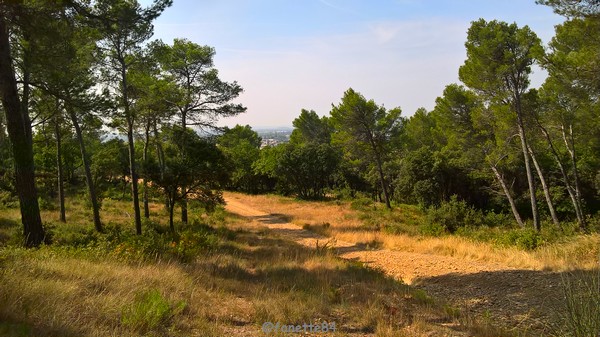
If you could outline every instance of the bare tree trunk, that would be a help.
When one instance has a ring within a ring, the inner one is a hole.
[[[174,210],[175,202],[174,197],[170,197],[166,198],[168,199],[169,217],[169,227],[172,233],[175,233],[174,221],[173,220],[174,214]]]
[[[534,228],[538,231],[541,229],[537,204],[534,177],[531,168],[529,155],[527,147],[527,141],[523,121],[522,113],[520,105],[520,102],[517,98],[517,110],[518,130],[521,141],[522,150],[528,182],[530,198],[531,206]]]
[[[145,132],[145,139],[143,151],[143,163],[144,167],[143,188],[143,197],[144,217],[148,220],[150,217],[149,209],[148,190],[148,181],[147,183],[148,177],[147,166],[149,141],[150,137],[149,134],[150,122],[148,121],[146,125]]]
[[[137,235],[142,235],[141,218],[140,209],[139,205],[138,184],[138,177],[136,169],[135,156],[134,142],[133,131],[133,123],[128,117],[128,127],[127,131],[128,145],[129,159],[131,182],[131,191],[133,202],[135,225]]]
[[[383,172],[383,165],[381,160],[381,156],[377,148],[377,146],[372,137],[369,141],[375,156],[376,163],[380,182],[384,196],[385,200],[386,207],[391,210],[391,206],[389,198],[389,194],[387,189],[387,185],[385,180],[385,176]]]
[[[573,205],[574,209],[580,228],[586,228],[585,219],[581,210],[581,206],[576,196],[575,190],[571,184],[565,167],[559,155],[547,130],[538,122],[538,126],[539,126],[547,141],[550,149],[558,165],[562,175],[564,183]]]
[[[587,229],[587,225],[583,213],[582,200],[580,188],[580,182],[577,164],[577,156],[576,156],[574,139],[572,125],[569,125],[569,134],[567,135],[564,125],[561,125],[561,129],[566,148],[570,156],[573,173],[574,181],[574,189],[576,202],[578,206],[575,211],[578,212],[578,219],[582,219],[579,223],[581,230],[586,231]]]
[[[187,198],[184,194],[180,203],[181,205],[181,219],[182,223],[187,224],[188,220],[188,202]],[[182,137],[182,156],[186,156],[187,154],[183,150],[185,147],[185,139],[187,124],[186,122],[187,106],[184,111],[182,113],[182,132],[183,130]],[[181,186],[182,190],[185,191],[186,187],[187,186]]]
[[[59,206],[60,222],[66,222],[65,200],[64,191],[63,177],[62,154],[62,147],[60,125],[60,109],[57,100],[57,109],[54,123],[55,129],[56,149],[57,171],[57,178]]]
[[[535,168],[538,174],[549,210],[553,223],[558,227],[560,227],[560,223],[558,218],[556,214],[555,208],[552,201],[548,185],[542,170],[537,160],[533,151],[529,145],[528,150],[532,159]]]
[[[91,172],[89,159],[80,125],[78,119],[72,106],[68,102],[65,106],[75,130],[79,145],[82,159],[88,192],[89,199],[92,206],[94,226],[98,232],[102,232],[103,228],[100,217],[98,200],[94,183]]]
[[[134,125],[135,119],[130,109],[129,102],[128,91],[129,89],[127,79],[127,67],[124,56],[119,59],[121,67],[121,91],[123,102],[124,115],[127,123],[127,135],[129,160],[131,183],[131,192],[134,211],[134,218],[136,233],[138,235],[142,235],[141,218],[138,189],[138,175],[136,169],[135,149],[134,140]]]
[[[509,202],[514,217],[516,221],[520,227],[524,227],[523,221],[519,213],[514,200],[510,192],[510,190],[506,184],[503,177],[495,165],[489,165],[495,175],[498,181],[501,186],[506,197]]]
[[[8,27],[3,13],[0,13],[0,93],[5,115],[7,128],[12,147],[15,171],[15,186],[19,199],[25,246],[30,247],[37,247],[45,240],[45,233],[42,224],[39,208],[37,191],[35,185],[35,174],[33,154],[33,145],[31,135],[31,123],[28,116],[27,102],[23,105],[19,100],[17,85],[11,56]]]

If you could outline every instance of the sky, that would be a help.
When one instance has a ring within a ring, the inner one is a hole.
[[[554,34],[554,26],[562,22],[563,18],[553,13],[550,7],[535,4],[535,0],[176,0],[155,22],[154,39],[160,39],[169,44],[175,38],[184,38],[199,44],[216,48],[215,65],[222,79],[229,82],[236,81],[244,88],[244,92],[236,101],[247,107],[247,113],[220,120],[218,125],[229,126],[250,124],[253,128],[290,126],[303,108],[315,110],[319,115],[328,115],[333,104],[339,104],[345,91],[350,87],[387,108],[401,107],[403,116],[410,116],[421,106],[431,111],[446,85],[459,82],[458,70],[466,58],[464,45],[470,22],[483,18],[487,20],[497,19],[522,26],[527,25],[547,44]],[[532,79],[532,86],[539,86],[546,75],[539,69],[535,69]],[[152,0],[141,0],[142,5],[149,5]]]

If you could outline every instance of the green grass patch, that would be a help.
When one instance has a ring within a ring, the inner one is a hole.
[[[124,325],[133,329],[133,330],[145,332],[149,330],[155,330],[159,328],[166,329],[169,325],[170,320],[176,315],[184,310],[187,304],[183,301],[175,304],[172,304],[162,296],[159,290],[152,289],[137,295],[134,302],[126,306],[123,310],[121,321]]]

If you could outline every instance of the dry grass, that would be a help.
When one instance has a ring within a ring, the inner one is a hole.
[[[287,323],[336,322],[339,336],[419,336],[428,334],[463,336],[464,326],[458,326],[455,317],[447,314],[443,307],[423,298],[423,294],[386,276],[382,272],[366,268],[360,264],[339,259],[328,249],[316,250],[307,248],[276,237],[264,228],[248,226],[239,218],[229,217],[223,222],[236,230],[235,238],[221,240],[218,250],[205,252],[187,264],[149,259],[144,262],[118,259],[93,247],[47,246],[31,251],[4,244],[6,240],[0,242],[0,336],[265,336],[259,329],[264,321]],[[44,221],[53,224],[57,236],[76,233],[76,229],[88,230],[93,227],[81,205],[72,201],[69,205],[68,224],[55,223],[56,212],[44,211]],[[126,211],[130,206],[128,202],[105,201],[102,215],[104,220],[132,227]],[[8,236],[19,230],[16,210],[3,210],[0,214],[0,233]],[[154,308],[154,303],[161,310],[150,323],[143,314],[136,316],[136,311]],[[166,226],[166,219],[159,206],[154,205],[156,221]],[[218,221],[206,218],[190,209],[190,217],[210,221]],[[456,329],[447,328],[441,324],[456,325]],[[58,236],[56,242],[66,242]]]
[[[242,200],[246,204],[269,213],[283,214],[291,218],[291,222],[300,226],[341,241],[373,245],[374,244],[385,248],[420,253],[437,254],[488,262],[498,263],[509,267],[526,269],[560,271],[579,269],[590,269],[598,267],[598,257],[600,253],[600,235],[596,234],[577,236],[566,241],[551,244],[541,247],[534,251],[527,251],[510,247],[501,247],[488,243],[475,241],[462,237],[455,236],[429,237],[414,235],[389,233],[380,229],[387,223],[377,223],[365,216],[366,213],[352,209],[349,202],[332,201],[322,202],[298,201],[294,199],[273,195],[265,195],[251,196],[238,193],[228,193],[227,196]],[[380,218],[390,221],[405,221],[413,224],[419,215],[412,206],[404,207],[402,206]],[[418,230],[415,228],[411,231],[417,234]]]

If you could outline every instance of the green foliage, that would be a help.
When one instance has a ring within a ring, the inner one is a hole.
[[[187,306],[185,302],[180,302],[173,305],[156,289],[152,289],[137,295],[134,302],[123,309],[121,321],[125,325],[135,330],[144,332],[161,328],[166,328],[173,317],[181,312]]]
[[[459,70],[459,77],[465,84],[483,95],[494,104],[507,104],[514,99],[510,92],[520,95],[524,93],[529,84],[528,76],[531,72],[531,66],[535,60],[543,55],[543,50],[540,39],[527,26],[520,28],[516,25],[494,20],[488,22],[482,19],[472,22],[468,32],[467,41],[465,45],[467,50],[467,59],[464,64]]]
[[[175,38],[172,45],[166,45],[160,40],[152,42],[150,46],[151,53],[158,62],[162,70],[167,74],[167,78],[175,83],[178,91],[171,103],[178,113],[182,128],[187,128],[189,123],[206,127],[214,127],[217,118],[237,115],[246,111],[245,107],[238,103],[230,103],[244,91],[236,81],[230,83],[221,80],[213,62],[215,51],[213,47],[199,45],[184,38]]]
[[[539,247],[543,245],[545,241],[541,233],[535,230],[536,229],[527,228],[525,229],[517,229],[509,230],[505,232],[500,236],[496,239],[496,243],[503,246],[515,246],[521,249],[528,250],[534,250]]]
[[[382,189],[387,208],[390,208],[389,183],[385,178],[384,164],[392,153],[394,145],[399,141],[404,121],[401,117],[401,108],[395,108],[388,111],[384,106],[378,106],[373,100],[369,100],[351,88],[344,93],[341,103],[332,107],[331,114],[331,121],[336,131],[333,138],[334,144],[339,144],[344,150],[344,157],[355,161],[359,164],[364,164],[368,167],[373,167],[378,179],[371,179],[371,183],[376,180],[379,184],[371,184],[374,189]],[[372,171],[368,169],[363,171]]]
[[[0,191],[0,209],[5,208],[13,208],[18,207],[18,200],[14,194],[9,191],[1,190]]]
[[[258,193],[263,188],[262,183],[266,178],[264,174],[258,174],[253,170],[253,166],[260,156],[260,151],[261,139],[255,131],[248,125],[244,126],[237,125],[233,128],[226,128],[222,135],[217,138],[217,144],[231,163],[232,166],[231,179],[228,187],[237,190],[253,193]]]
[[[325,195],[325,189],[331,185],[332,178],[339,161],[339,156],[337,151],[328,144],[314,144],[310,143],[305,145],[298,145],[288,144],[278,158],[275,170],[275,174],[281,184],[287,189],[292,191],[301,198],[308,199],[323,198]]]
[[[309,143],[324,144],[329,144],[331,140],[331,133],[333,132],[333,128],[328,117],[324,117],[320,118],[315,111],[311,110],[302,109],[300,116],[293,120],[294,129],[290,137],[290,142],[294,144],[305,144]]]
[[[174,231],[173,216],[173,209],[176,203],[188,199],[195,199],[210,208],[223,202],[220,190],[226,183],[228,179],[228,175],[225,156],[211,140],[203,139],[190,129],[184,130],[177,126],[169,128],[163,128],[163,134],[164,162],[161,167],[148,167],[149,175],[153,182],[160,188],[167,199],[170,216],[170,226]]]
[[[448,233],[455,233],[460,227],[469,226],[478,226],[483,225],[483,216],[481,212],[468,205],[464,200],[459,200],[454,194],[448,202],[443,203],[438,207],[432,207],[427,210],[427,222],[426,231],[439,234],[440,229]]]
[[[326,188],[332,185],[333,176],[337,169],[340,158],[338,151],[329,144],[320,144],[310,143],[301,145],[291,144],[282,144],[275,147],[267,147],[261,150],[261,154],[259,160],[254,163],[253,167],[256,173],[266,175],[277,180],[277,188],[281,193],[288,194],[296,194],[299,198],[312,199],[324,197]]]

